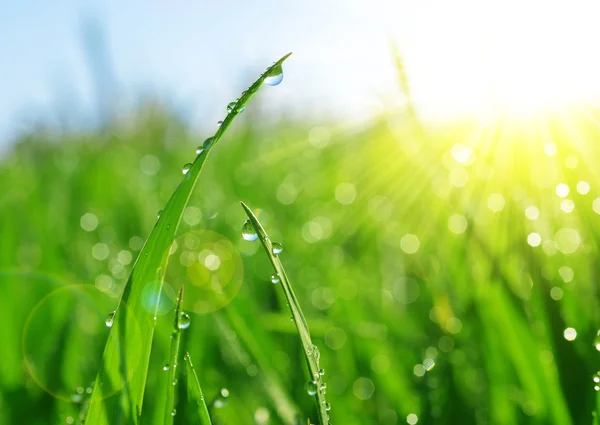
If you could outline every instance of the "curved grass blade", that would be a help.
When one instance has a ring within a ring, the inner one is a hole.
[[[316,399],[319,421],[321,425],[329,425],[329,404],[325,399],[326,386],[323,380],[323,373],[319,365],[320,353],[318,347],[312,343],[308,326],[289,280],[278,255],[273,250],[273,244],[263,227],[247,205],[241,202],[241,204],[245,211],[261,242],[267,253],[267,255],[275,270],[280,280],[281,285],[290,308],[294,322],[296,326],[307,362],[310,375],[311,375],[308,385],[309,394],[314,394]]]
[[[109,322],[112,326],[104,351],[101,366],[96,379],[86,423],[100,425],[139,424],[158,307],[158,301],[149,306],[147,299],[158,299],[163,292],[163,277],[167,264],[170,249],[183,214],[204,163],[211,151],[221,138],[235,117],[267,78],[280,70],[283,62],[290,54],[288,54],[267,69],[242,95],[227,115],[214,136],[205,142],[203,149],[189,167],[183,179],[170,198],[135,262],[134,266],[114,315]]]
[[[187,386],[188,398],[189,401],[194,401],[197,406],[196,412],[200,420],[200,425],[212,425],[207,405],[195,370],[192,363],[189,353],[186,353],[184,358],[186,365]]]
[[[181,309],[183,298],[184,286],[182,285],[179,292],[175,314],[173,330],[171,337],[170,360],[168,367],[169,378],[167,384],[167,390],[165,406],[165,412],[164,425],[172,425],[176,414],[176,409],[175,392],[177,381],[177,371],[179,351],[181,340],[181,330],[188,326],[182,322],[187,319],[189,325],[189,317]]]

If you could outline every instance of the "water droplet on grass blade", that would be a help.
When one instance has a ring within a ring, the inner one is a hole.
[[[214,139],[213,137],[209,137],[211,138],[207,138],[203,143],[202,147],[204,151],[205,151],[211,147],[213,145]]]
[[[267,84],[271,86],[275,86],[282,82],[283,76],[283,70],[281,65],[277,65],[279,66],[274,67],[265,78],[264,81]]]
[[[313,354],[314,356],[316,361],[319,362],[320,358],[320,352],[319,348],[315,345],[313,345]]]
[[[191,320],[189,314],[185,313],[186,312],[181,312],[180,315],[179,322],[178,320],[178,325],[179,329],[186,329],[190,326]]]
[[[272,252],[274,255],[278,255],[279,254],[283,251],[283,247],[280,243],[276,242],[273,242],[272,247]]]
[[[157,219],[160,219],[161,213],[162,215],[163,210],[159,210],[158,214],[157,215]]]
[[[174,416],[172,417],[176,416],[176,409],[173,409],[171,412],[171,416]]]
[[[325,409],[326,411],[330,411],[331,410],[331,406],[329,402],[325,402],[324,405],[325,403]]]
[[[191,163],[187,163],[183,166],[182,171],[182,172],[185,176],[187,174],[192,167],[192,165]]]
[[[234,110],[237,104],[237,102],[230,102],[227,106],[227,112],[230,113]]]
[[[306,390],[308,394],[308,395],[312,396],[316,394],[317,392],[317,385],[316,381],[308,381],[306,385]]]
[[[198,146],[196,149],[196,154],[198,155],[202,154],[204,150],[203,146]]]
[[[112,311],[106,316],[105,321],[105,325],[110,328],[113,325],[115,316],[116,315],[116,311]]]
[[[218,128],[219,127],[223,124],[223,121],[218,121],[217,124]]]
[[[271,276],[271,282],[274,284],[276,284],[280,282],[280,278],[278,274],[276,273]]]
[[[247,220],[244,224],[242,228],[242,235],[245,240],[250,241],[254,241],[258,239],[258,235],[252,224],[250,220]]]
[[[168,363],[163,366],[163,371],[168,371],[170,369],[170,365]]]

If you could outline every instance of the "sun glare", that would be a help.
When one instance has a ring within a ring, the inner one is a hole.
[[[401,23],[393,22],[388,25],[395,41],[400,47],[408,71],[414,100],[419,110],[428,115],[444,116],[469,115],[487,110],[501,110],[516,115],[526,115],[560,107],[573,102],[588,101],[600,94],[600,83],[597,76],[600,72],[600,57],[595,54],[595,41],[600,35],[600,27],[593,21],[600,13],[600,3],[589,1],[557,2],[529,1],[488,1],[460,0],[456,2],[425,1],[391,6],[394,16],[403,16]]]

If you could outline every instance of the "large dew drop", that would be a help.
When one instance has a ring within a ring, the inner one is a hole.
[[[278,274],[276,273],[271,276],[271,282],[274,284],[276,284],[280,282],[280,278]]]
[[[282,82],[283,76],[283,70],[281,65],[279,65],[274,68],[271,71],[265,78],[264,81],[267,84],[271,86],[275,86]]]
[[[244,224],[242,228],[242,236],[245,240],[250,241],[254,241],[258,239],[258,235],[253,225],[250,220],[247,220]]]
[[[105,321],[105,325],[110,328],[113,325],[115,316],[116,315],[116,311],[112,311],[106,316]]]
[[[230,102],[227,106],[227,113],[231,113],[235,108],[237,104],[237,102]]]
[[[192,167],[192,165],[191,163],[187,163],[183,166],[182,171],[182,172],[185,176],[187,174]]]
[[[202,146],[205,151],[211,147],[213,145],[214,139],[215,138],[211,137],[209,138],[208,138],[204,141]]]
[[[274,255],[278,255],[279,254],[283,251],[283,245],[277,242],[273,242],[272,245],[272,252]]]
[[[190,326],[191,320],[189,314],[182,312],[181,311],[180,316],[178,323],[178,328],[181,329],[186,329]]]
[[[312,396],[316,394],[318,389],[316,381],[308,381],[306,385],[306,390],[308,394],[308,395]]]

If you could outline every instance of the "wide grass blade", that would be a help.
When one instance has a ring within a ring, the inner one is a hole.
[[[97,425],[138,424],[141,413],[151,349],[159,303],[150,301],[159,299],[163,293],[163,278],[169,255],[169,251],[181,219],[201,170],[210,152],[221,138],[233,120],[266,79],[280,72],[282,63],[291,54],[288,54],[267,69],[242,95],[232,107],[214,136],[205,142],[194,162],[184,168],[185,176],[170,198],[140,253],[136,261],[114,316],[108,322],[112,326],[104,351],[101,367],[96,379],[86,423]]]
[[[186,365],[186,369],[188,400],[189,401],[195,402],[196,406],[195,412],[200,419],[200,425],[212,425],[209,413],[198,377],[192,363],[189,353],[186,353],[184,358]]]
[[[249,207],[241,201],[241,204],[245,211],[258,237],[266,251],[269,259],[273,266],[276,272],[274,278],[278,278],[287,300],[291,311],[293,320],[296,326],[307,362],[310,375],[310,379],[307,385],[309,394],[314,394],[316,398],[318,416],[321,425],[329,425],[329,416],[328,412],[330,407],[325,397],[326,390],[326,386],[323,380],[323,372],[320,368],[319,364],[320,354],[318,347],[312,343],[308,326],[289,280],[277,253],[274,249],[273,243],[256,217]]]

